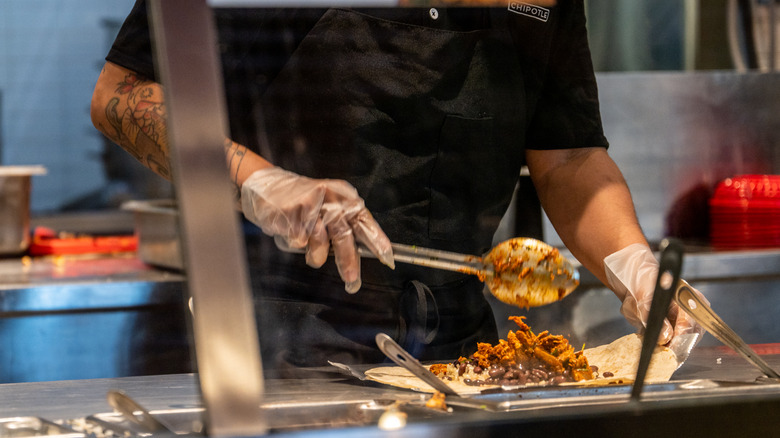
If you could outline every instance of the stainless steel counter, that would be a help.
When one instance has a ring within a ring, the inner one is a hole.
[[[185,316],[184,276],[179,273],[156,269],[141,262],[132,254],[117,254],[105,256],[62,256],[0,259],[0,382],[4,383],[127,376],[153,373],[192,372]]]
[[[331,375],[308,379],[267,381],[263,407],[275,415],[276,428],[271,430],[275,436],[302,430],[314,436],[488,436],[499,433],[553,437],[576,432],[582,437],[598,431],[598,436],[622,436],[630,431],[632,436],[652,436],[659,433],[685,433],[691,436],[749,436],[770,431],[776,426],[776,411],[780,406],[780,384],[754,384],[760,373],[735,354],[723,348],[700,348],[695,351],[667,386],[650,385],[641,403],[629,402],[627,386],[580,392],[563,388],[477,396],[478,403],[461,404],[450,398],[452,413],[431,411],[420,406],[428,395],[358,380],[341,374],[333,367]],[[9,384],[0,385],[0,418],[34,416],[52,420],[70,420],[97,414],[103,417],[115,415],[105,400],[109,389],[119,389],[124,391],[161,418],[182,427],[195,425],[202,409],[195,374],[176,374],[125,378]],[[395,401],[408,409],[409,425],[401,432],[386,432],[377,428],[377,414],[384,412]],[[773,367],[780,367],[779,345],[761,347],[760,351],[776,353],[764,356]],[[361,407],[364,415],[340,418],[336,407]],[[317,414],[331,412],[328,423],[322,422]]]

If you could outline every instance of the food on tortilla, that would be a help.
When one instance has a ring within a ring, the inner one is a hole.
[[[519,330],[508,333],[506,340],[500,340],[498,344],[478,343],[476,352],[467,358],[461,357],[455,362],[447,364],[433,364],[429,370],[446,381],[460,381],[468,385],[480,386],[485,385],[524,385],[529,384],[552,385],[593,379],[594,375],[586,357],[581,351],[577,352],[562,335],[551,335],[547,330],[536,335],[524,321],[524,317],[513,316],[508,318],[518,324]]]
[[[536,347],[546,352],[563,365],[567,357],[575,357],[574,368],[570,359],[566,363],[563,375],[569,369],[568,379],[562,382],[554,377],[546,380],[539,378],[537,383],[533,377],[526,378],[525,383],[507,381],[501,378],[488,381],[493,363],[509,362],[511,349],[510,340],[523,338],[526,342],[520,352],[528,355],[532,332],[524,322],[522,318],[510,317],[520,326],[520,330],[508,334],[506,341],[502,340],[495,346],[486,343],[473,355],[480,372],[476,373],[475,365],[470,364],[471,360],[467,358],[466,371],[458,375],[461,364],[435,364],[430,366],[431,371],[438,375],[457,393],[463,395],[480,393],[482,390],[507,385],[520,385],[535,386],[555,384],[565,385],[592,386],[630,384],[634,379],[640,355],[642,338],[635,334],[626,335],[608,344],[575,353],[563,338],[550,335],[545,332],[533,336],[547,347]],[[385,366],[368,370],[365,374],[368,379],[382,383],[424,392],[435,392],[428,385],[405,369],[400,367]],[[677,358],[669,348],[658,346],[655,351],[646,378],[646,382],[664,382],[669,380],[678,366]],[[592,378],[573,380],[571,372],[572,368],[586,376],[589,370]],[[552,342],[549,338],[553,339],[566,350],[559,348],[554,355],[547,342]],[[537,362],[549,363],[540,359],[533,359]],[[537,351],[534,347],[534,358]],[[542,356],[549,360],[548,356]]]

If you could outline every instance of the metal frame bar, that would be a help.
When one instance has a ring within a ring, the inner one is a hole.
[[[205,0],[151,0],[150,5],[151,25],[157,65],[165,92],[172,173],[179,211],[182,245],[188,288],[194,303],[192,323],[195,339],[195,352],[203,401],[206,408],[205,420],[208,434],[218,436],[262,435],[268,431],[260,407],[264,390],[256,321],[247,272],[244,248],[225,161],[224,144],[227,132],[227,119],[212,11]]]

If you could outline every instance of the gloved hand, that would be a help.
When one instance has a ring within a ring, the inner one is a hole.
[[[269,167],[255,172],[246,179],[241,188],[241,209],[246,218],[260,227],[264,233],[275,237],[289,247],[299,249],[305,248],[307,264],[317,269],[325,263],[332,245],[336,263],[347,292],[354,293],[361,287],[360,260],[356,243],[362,243],[383,263],[394,268],[391,243],[372,216],[354,187],[342,180],[314,179],[302,176],[277,167]]]
[[[659,264],[649,247],[642,244],[633,244],[604,258],[605,270],[609,285],[622,302],[621,312],[627,320],[641,332],[645,329],[654,291],[659,268]],[[703,332],[703,328],[696,323],[685,311],[681,311],[676,303],[672,301],[669,312],[665,320],[658,343],[662,345],[668,344],[682,335],[697,335],[697,343]],[[700,293],[694,289],[695,293],[699,294],[705,302],[709,303]]]

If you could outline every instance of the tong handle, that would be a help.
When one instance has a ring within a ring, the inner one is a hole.
[[[644,385],[644,381],[660,334],[663,327],[663,322],[668,312],[669,307],[681,274],[683,253],[682,244],[672,239],[664,239],[661,243],[661,254],[659,264],[659,269],[655,287],[642,344],[639,362],[634,383],[632,387],[631,399],[639,400]]]
[[[392,243],[394,259],[401,262],[469,274],[487,276],[493,273],[486,270],[481,257],[421,247],[414,245],[408,245],[396,243]],[[364,252],[371,254],[367,249],[363,249],[362,256]]]
[[[113,408],[122,413],[125,418],[147,429],[148,433],[157,433],[161,432],[170,434],[174,434],[170,428],[163,424],[156,418],[145,408],[124,392],[119,390],[109,390],[107,397],[108,402]]]
[[[486,269],[482,258],[477,256],[427,248],[414,245],[391,243],[393,251],[393,259],[398,262],[475,275],[486,277],[494,273]],[[289,247],[283,239],[275,238],[275,244],[283,252],[304,254],[306,249]],[[361,244],[357,247],[360,257],[377,258],[369,249]]]
[[[436,390],[448,395],[459,395],[455,391],[426,368],[420,362],[404,349],[385,333],[378,333],[375,338],[377,344],[379,348],[388,358],[409,371]]]
[[[716,338],[726,345],[730,347],[759,369],[770,378],[780,378],[780,374],[773,369],[738,335],[693,291],[688,283],[681,279],[675,295],[675,300],[680,308],[684,310],[697,322],[701,325]]]

